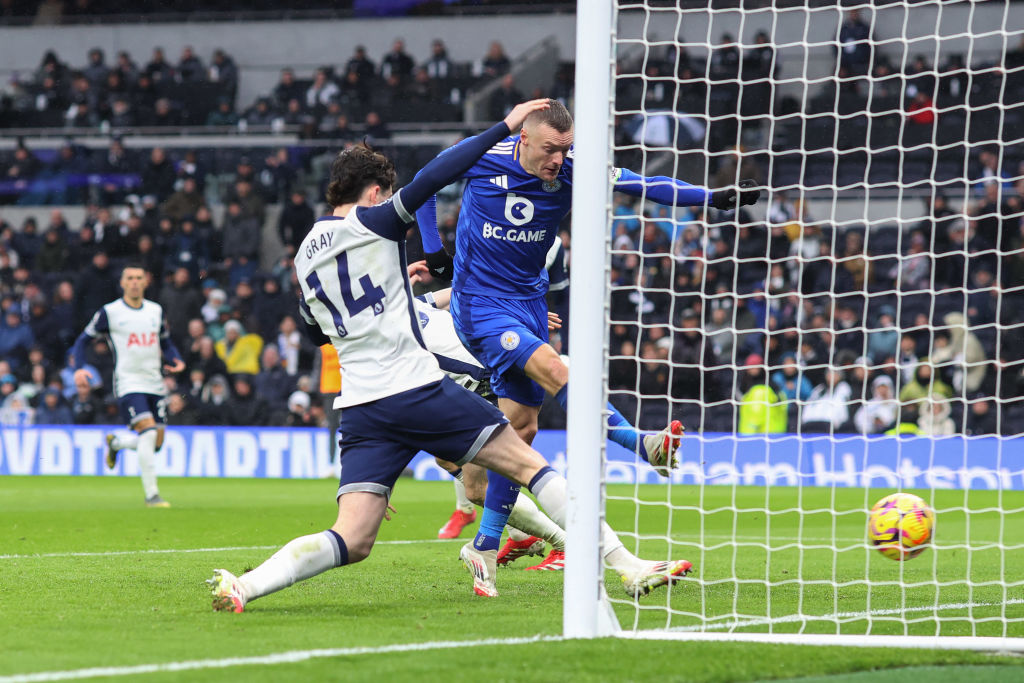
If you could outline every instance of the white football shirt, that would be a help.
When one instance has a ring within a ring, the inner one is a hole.
[[[143,393],[165,396],[167,392],[161,374],[163,353],[161,341],[168,337],[161,306],[155,302],[144,299],[139,309],[130,306],[121,298],[103,306],[94,316],[85,329],[85,334],[93,338],[105,336],[115,357],[114,380],[114,394],[119,397],[132,393]]]
[[[318,327],[334,346],[339,358],[342,391],[334,402],[334,409],[340,409],[369,402],[441,380],[444,376],[434,356],[424,348],[407,276],[404,242],[385,238],[362,223],[354,208],[345,218],[330,216],[319,219],[299,246],[293,263],[301,288],[300,310],[307,323]],[[403,220],[412,220],[395,195],[394,207]]]

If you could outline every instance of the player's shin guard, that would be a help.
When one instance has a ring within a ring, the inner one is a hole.
[[[348,549],[341,536],[330,530],[294,539],[284,546],[257,568],[241,576],[239,580],[245,591],[245,597],[247,602],[277,591],[336,567],[342,566],[348,563]]]
[[[516,500],[512,511],[508,518],[509,534],[515,540],[523,540],[527,537],[534,536],[544,539],[558,550],[565,550],[565,532],[546,515],[542,512],[532,500],[521,492]],[[519,539],[512,532],[513,527],[523,534]]]
[[[491,470],[488,474],[488,485],[478,533],[473,544],[474,548],[481,551],[498,549],[502,533],[519,494],[520,486]]]
[[[611,403],[607,403],[608,438],[630,451],[635,452],[640,448],[642,434],[632,425],[626,419]],[[567,411],[568,383],[554,396],[563,408]]]
[[[150,499],[159,494],[156,472],[155,459],[157,430],[154,426],[138,434],[138,444],[136,449],[138,456],[140,473],[146,498]]]

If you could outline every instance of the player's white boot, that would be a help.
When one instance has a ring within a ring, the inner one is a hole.
[[[474,576],[474,592],[478,595],[486,597],[497,597],[498,593],[495,583],[497,550],[480,551],[474,548],[472,540],[462,547],[459,558]]]
[[[643,443],[649,464],[662,476],[667,477],[671,475],[671,470],[678,466],[678,458],[677,453],[684,430],[682,423],[674,419],[666,430],[643,437]]]
[[[687,575],[692,568],[692,563],[685,560],[678,560],[666,562],[647,562],[644,567],[636,571],[627,572],[620,575],[624,589],[629,596],[635,599],[647,594],[655,588],[672,583]]]
[[[214,611],[229,611],[237,613],[243,612],[246,600],[239,579],[230,572],[224,569],[215,569],[211,579],[205,581],[210,588],[213,599],[212,604]]]

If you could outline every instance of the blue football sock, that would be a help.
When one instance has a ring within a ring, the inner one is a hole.
[[[640,455],[646,460],[647,456],[642,440],[642,434],[626,420],[624,416],[609,402],[607,408],[609,412],[607,420],[609,428],[607,437],[630,451],[635,452],[639,451]],[[568,384],[566,384],[555,396],[563,409],[567,409]]]
[[[498,550],[500,542],[503,531],[520,490],[520,486],[491,470],[488,474],[488,485],[478,533],[474,540],[474,547],[479,550]]]

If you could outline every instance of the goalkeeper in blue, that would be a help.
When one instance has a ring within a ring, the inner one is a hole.
[[[523,440],[530,444],[537,431],[537,418],[546,391],[566,407],[568,368],[548,341],[546,294],[549,285],[545,259],[559,225],[571,208],[574,124],[571,115],[561,103],[549,99],[549,107],[535,111],[525,120],[521,133],[499,141],[460,177],[466,180],[457,227],[455,260],[445,251],[437,231],[435,209],[429,201],[417,214],[428,267],[433,276],[453,279],[450,308],[458,334],[469,351],[491,372],[491,386],[502,412]],[[643,197],[664,205],[711,205],[723,211],[756,203],[761,193],[753,180],[742,180],[737,187],[709,190],[666,177],[644,177],[626,169],[613,169],[614,190]],[[610,403],[608,407],[609,438],[642,457],[665,477],[677,463],[677,452],[683,429],[677,420],[661,433],[643,434],[632,426]],[[519,486],[490,473],[480,531],[500,536],[500,528],[490,528],[489,513],[509,509],[518,495]],[[465,141],[441,154],[455,154]],[[615,567],[605,548],[607,562]]]
[[[420,449],[460,467],[473,462],[527,488],[554,521],[565,528],[566,481],[509,427],[505,416],[485,400],[444,376],[434,355],[425,348],[413,302],[406,263],[405,236],[414,213],[428,198],[466,172],[483,154],[518,127],[530,112],[549,107],[547,100],[536,100],[516,106],[504,120],[455,150],[430,162],[410,184],[393,193],[396,175],[391,161],[361,144],[343,152],[333,162],[326,196],[333,213],[318,220],[298,247],[294,262],[301,293],[299,305],[310,339],[318,345],[330,342],[339,356],[343,390],[333,405],[340,410],[341,470],[335,523],[327,530],[293,539],[259,566],[239,576],[219,568],[208,581],[215,610],[242,612],[248,603],[323,572],[367,559],[387,513],[390,496],[397,479]],[[475,593],[494,597],[497,544],[509,512],[493,511],[491,526],[498,527],[498,538],[468,542],[459,556],[473,575]],[[639,594],[669,582],[690,569],[689,563],[634,561],[636,569],[629,575],[627,589]]]

